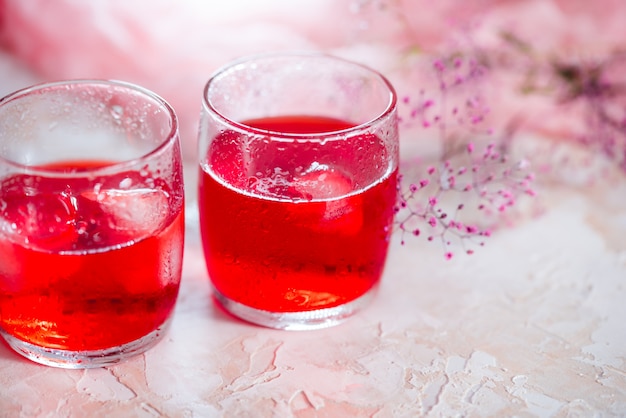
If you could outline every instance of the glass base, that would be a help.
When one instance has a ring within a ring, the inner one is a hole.
[[[155,345],[160,341],[167,330],[171,321],[169,318],[168,320],[155,330],[141,338],[123,345],[105,349],[86,351],[72,351],[42,347],[31,344],[6,333],[5,331],[0,330],[2,336],[13,350],[34,362],[49,366],[70,369],[82,369],[103,367],[117,364],[133,356],[143,353]]]
[[[295,331],[320,329],[338,325],[362,309],[370,303],[376,293],[377,287],[375,286],[363,295],[356,299],[346,304],[330,308],[297,312],[276,312],[261,310],[247,306],[226,297],[214,288],[213,293],[215,298],[226,311],[239,318],[248,322],[270,328]]]

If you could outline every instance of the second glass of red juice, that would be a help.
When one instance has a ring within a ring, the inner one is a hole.
[[[37,85],[17,92],[0,100],[0,333],[13,349],[36,362],[66,368],[84,368],[111,365],[146,350],[162,338],[173,312],[181,278],[184,230],[182,165],[177,119],[173,109],[157,95],[138,86],[120,82],[100,80],[74,80]]]
[[[217,301],[229,312],[252,323],[279,329],[314,329],[337,324],[365,306],[373,295],[383,273],[392,225],[398,166],[398,135],[395,92],[388,80],[378,72],[359,64],[323,54],[294,53],[257,56],[235,62],[216,72],[207,84],[204,93],[199,135],[200,178],[199,183],[200,226],[207,268]]]

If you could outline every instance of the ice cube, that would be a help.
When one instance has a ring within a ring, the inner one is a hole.
[[[163,228],[169,214],[169,202],[167,193],[159,189],[138,188],[125,190],[115,189],[107,189],[82,193],[81,197],[97,205],[104,215],[106,222],[99,225],[100,229],[110,230],[115,233],[134,239],[139,239],[157,232]],[[79,216],[82,207],[79,203]]]
[[[299,192],[308,200],[319,200],[342,197],[350,193],[353,189],[353,185],[351,179],[345,174],[340,171],[326,165],[316,164],[306,171],[301,175],[293,179],[293,187]]]
[[[3,236],[2,228],[0,225],[0,256],[2,260],[0,264],[0,277],[3,277],[0,281],[0,295],[4,292],[18,292],[24,285],[24,280],[22,280],[24,267],[20,261],[19,250]]]
[[[18,175],[3,179],[0,189],[0,231],[11,240],[30,247],[48,251],[70,250],[76,238],[75,224],[76,208],[70,190],[58,191],[57,185],[49,184],[39,178],[36,184],[32,176]]]
[[[321,164],[315,164],[311,169],[306,171],[300,176],[294,179],[293,187],[308,200],[325,201],[325,211],[317,227],[327,232],[338,233],[349,235],[357,234],[361,229],[363,224],[363,213],[360,196],[356,195],[349,196],[354,190],[354,183],[348,175],[337,169]]]

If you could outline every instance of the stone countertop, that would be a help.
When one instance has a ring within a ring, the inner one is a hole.
[[[404,246],[395,237],[379,292],[372,305],[340,326],[316,331],[290,332],[260,328],[230,317],[213,303],[193,215],[188,230],[181,291],[171,328],[163,340],[148,352],[117,366],[86,370],[55,369],[30,362],[0,343],[0,417],[81,417],[85,416],[188,417],[240,416],[295,417],[531,416],[620,416],[626,412],[626,184],[623,178],[591,187],[552,185],[541,190],[543,213],[493,235],[473,256],[458,256],[446,262],[439,246],[422,240],[408,240]],[[19,68],[9,65],[0,69],[9,75],[2,87],[5,93],[31,81]]]

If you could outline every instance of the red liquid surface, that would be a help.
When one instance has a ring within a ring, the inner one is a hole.
[[[275,312],[294,312],[328,308],[344,304],[360,297],[379,282],[385,263],[395,200],[397,168],[391,166],[385,146],[377,136],[365,134],[357,139],[358,145],[345,141],[328,141],[324,144],[305,142],[289,145],[260,141],[245,148],[239,134],[226,131],[211,143],[201,172],[199,188],[200,221],[207,268],[214,287],[226,297],[253,308]],[[347,128],[353,125],[333,119],[295,116],[249,121],[246,125],[279,132],[305,133],[328,132]]]
[[[184,237],[184,219],[181,198],[170,192],[156,179],[144,188],[147,179],[138,172],[131,171],[101,178],[85,177],[69,180],[17,175],[0,179],[0,325],[5,333],[39,346],[72,351],[95,350],[118,346],[139,339],[160,327],[171,314],[177,297],[182,265],[182,245]],[[62,172],[81,172],[107,164],[92,162],[73,162],[49,167]]]

